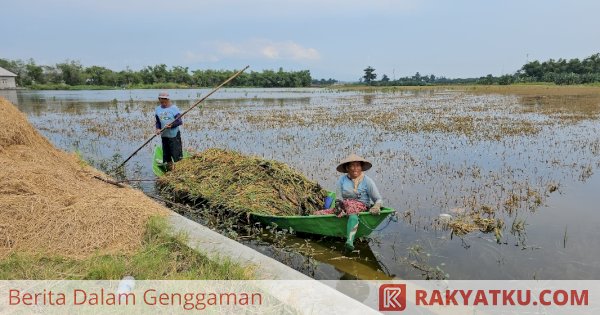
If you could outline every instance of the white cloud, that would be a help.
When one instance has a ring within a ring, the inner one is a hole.
[[[247,59],[291,60],[296,61],[316,60],[320,59],[320,55],[317,49],[303,46],[291,40],[283,41],[275,41],[264,39],[252,39],[237,43],[220,41],[215,43],[203,43],[201,46],[202,53],[198,53],[187,51],[185,55],[187,61],[218,61],[226,58]]]
[[[197,53],[191,51],[188,51],[184,52],[184,57],[186,61],[191,62],[216,62],[220,60],[218,56],[214,55],[207,54]]]
[[[263,56],[269,59],[280,59],[303,60],[317,60],[321,58],[317,50],[313,48],[306,48],[292,41],[276,42],[263,41],[259,41],[257,46],[262,47],[261,51]]]
[[[271,45],[268,45],[264,47],[261,52],[263,56],[267,57],[269,59],[279,59],[280,54],[279,53],[279,49]]]
[[[241,54],[242,52],[239,47],[231,43],[225,42],[219,42],[221,43],[217,43],[217,51],[222,54],[225,55],[232,55]]]

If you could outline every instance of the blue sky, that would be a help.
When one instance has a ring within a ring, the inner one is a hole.
[[[495,1],[491,0],[423,0],[221,0],[217,1],[193,0],[20,0],[2,2],[2,26],[10,25],[1,32],[0,59],[33,59],[39,64],[53,64],[67,60],[79,60],[84,66],[101,65],[118,71],[128,67],[137,70],[149,65],[187,66],[191,69],[239,69],[249,64],[254,72],[265,69],[310,70],[313,78],[333,78],[345,81],[357,81],[367,65],[373,66],[379,76],[386,73],[390,78],[412,75],[416,72],[449,77],[477,77],[489,74],[499,75],[516,71],[528,60],[584,58],[600,51],[600,1],[516,0]]]

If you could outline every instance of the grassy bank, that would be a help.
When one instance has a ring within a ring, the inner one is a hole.
[[[132,276],[138,280],[153,279],[165,280],[182,279],[217,279],[222,280],[245,279],[252,279],[253,273],[252,268],[236,265],[225,259],[220,259],[216,262],[188,247],[184,235],[171,235],[165,217],[153,217],[148,222],[142,248],[131,255],[94,255],[86,259],[80,260],[58,257],[45,257],[26,254],[13,254],[0,261],[0,279],[10,280],[15,279],[62,279],[79,280],[100,279],[104,280],[121,279],[125,276]]]

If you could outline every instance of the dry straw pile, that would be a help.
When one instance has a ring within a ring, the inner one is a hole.
[[[159,181],[163,188],[163,192],[177,199],[195,204],[203,204],[213,208],[228,210],[238,214],[255,213],[283,215],[306,215],[322,208],[327,192],[318,184],[309,180],[301,174],[283,163],[251,156],[246,156],[237,152],[213,148],[194,155],[177,163],[174,170],[165,174]]]
[[[129,188],[119,188],[91,178],[101,173],[84,165],[75,155],[71,155],[56,149],[28,123],[27,118],[5,99],[0,98],[0,114],[4,122],[0,128],[0,208],[0,259],[12,252],[21,252],[46,255],[58,255],[74,258],[83,258],[91,254],[131,253],[141,246],[146,223],[150,216],[168,213],[165,208],[144,196],[142,192]]]

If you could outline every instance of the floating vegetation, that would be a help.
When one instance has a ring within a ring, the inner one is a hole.
[[[324,199],[327,193],[320,185],[307,179],[301,174],[283,163],[252,156],[247,156],[233,151],[213,148],[194,155],[177,163],[173,171],[167,173],[158,181],[163,187],[163,192],[167,192],[179,199],[196,204],[206,203],[213,207],[229,210],[235,213],[257,213],[279,215],[306,215],[322,208]]]
[[[526,235],[525,227],[526,223],[524,219],[520,218],[515,218],[512,223],[510,233],[516,237],[517,242],[516,246],[520,246],[524,249],[526,248],[526,244],[525,243],[527,238]]]
[[[471,212],[466,214],[455,217],[449,222],[448,227],[452,229],[452,233],[458,236],[462,236],[471,232],[478,230],[484,233],[494,232],[497,242],[500,242],[502,238],[502,230],[504,227],[504,221],[499,218],[487,217],[480,212]]]
[[[416,244],[407,248],[408,253],[407,257],[401,257],[398,259],[402,262],[411,266],[417,270],[421,272],[421,276],[426,280],[442,280],[449,279],[450,275],[441,268],[446,264],[442,263],[435,267],[430,264],[429,259],[432,254],[425,252],[422,246],[418,244]]]
[[[579,178],[581,181],[585,181],[593,175],[593,168],[591,165],[581,166],[581,173],[579,177]]]
[[[547,185],[547,191],[548,193],[552,193],[558,190],[559,188],[559,184],[557,183],[552,182]]]

